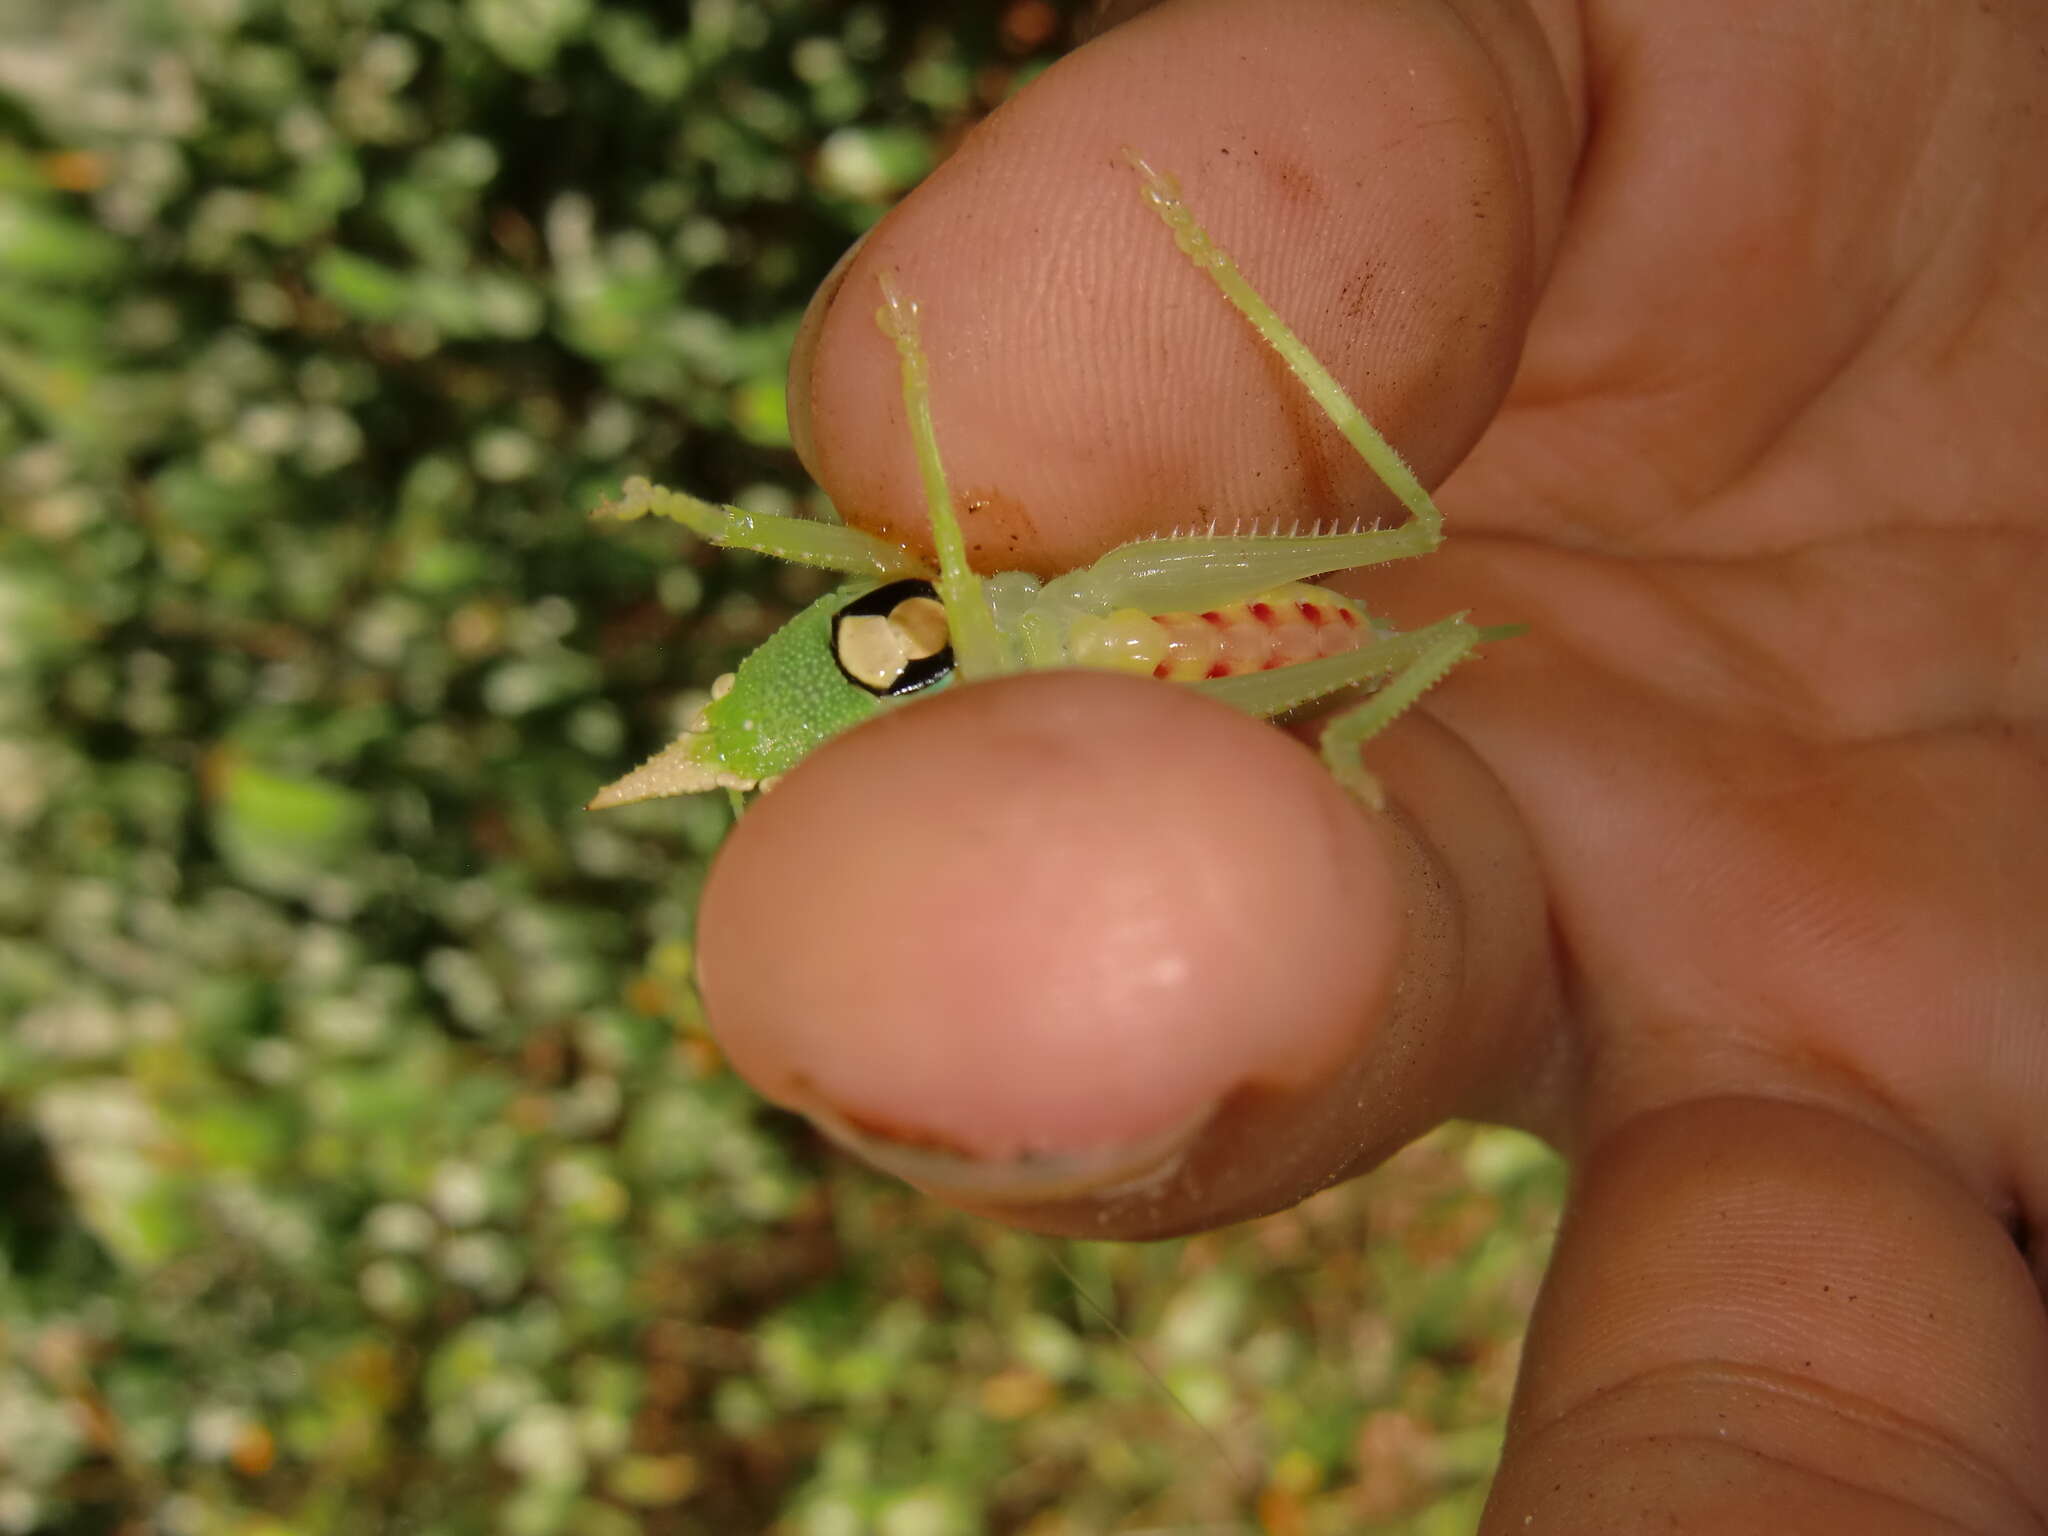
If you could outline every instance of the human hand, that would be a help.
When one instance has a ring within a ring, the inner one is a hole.
[[[2026,1531],[2048,1522],[2048,1326],[2026,1254],[2048,1202],[2048,658],[2034,610],[2048,572],[2048,16],[2015,0],[1573,7],[1561,0],[1178,0],[1083,48],[975,134],[826,285],[793,370],[806,461],[853,522],[916,538],[923,518],[888,345],[872,326],[876,271],[893,266],[924,305],[940,436],[980,566],[1065,570],[1134,535],[1199,521],[1383,510],[1370,479],[1138,202],[1122,148],[1177,173],[1197,214],[1428,481],[1452,465],[1443,551],[1337,582],[1407,627],[1459,609],[1531,629],[1464,668],[1367,752],[1393,809],[1365,816],[1288,737],[1173,688],[1115,677],[1044,673],[956,691],[829,743],[740,824],[710,882],[699,936],[709,1013],[736,1063],[758,1084],[953,1201],[1046,1231],[1142,1237],[1215,1225],[1288,1204],[1455,1114],[1527,1125],[1574,1156],[1575,1194],[1535,1324],[1489,1530]]]

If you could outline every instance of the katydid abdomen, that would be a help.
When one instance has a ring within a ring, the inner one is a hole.
[[[1238,601],[1203,610],[1147,614],[1133,607],[1106,615],[1077,617],[1068,630],[1068,659],[1075,665],[1109,668],[1174,681],[1224,678],[1269,670],[1354,651],[1374,637],[1363,610],[1335,592],[1305,583],[1288,583]]]

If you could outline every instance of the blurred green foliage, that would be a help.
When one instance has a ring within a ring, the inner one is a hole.
[[[698,1020],[688,941],[697,889],[728,812],[707,796],[586,819],[579,802],[701,699],[703,686],[814,590],[810,576],[702,550],[671,529],[591,530],[580,513],[633,469],[765,508],[826,510],[788,453],[782,368],[804,301],[840,249],[1066,39],[1066,14],[1037,0],[983,8],[809,0],[95,0],[15,0],[0,23],[0,1062],[0,1533],[803,1533],[1466,1530],[1493,1458],[1519,1327],[1556,1202],[1556,1167],[1515,1137],[1456,1132],[1410,1152],[1395,1172],[1244,1232],[1140,1250],[1049,1244],[953,1217],[840,1161],[729,1074]]]

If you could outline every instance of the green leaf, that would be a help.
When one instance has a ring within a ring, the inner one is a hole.
[[[231,869],[255,888],[290,895],[308,895],[327,882],[348,879],[348,863],[361,853],[373,819],[371,803],[360,794],[314,778],[286,775],[267,770],[230,751],[221,755],[216,769],[212,826],[214,840]]]
[[[330,248],[316,257],[309,275],[315,290],[356,319],[371,322],[387,322],[397,319],[409,306],[411,294],[407,279],[387,266],[339,248]]]

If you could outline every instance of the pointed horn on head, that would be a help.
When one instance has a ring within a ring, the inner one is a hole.
[[[692,749],[704,739],[701,732],[687,732],[649,760],[600,791],[588,802],[587,809],[599,810],[650,799],[701,792],[715,789],[752,790],[755,785],[719,765],[700,760]]]

